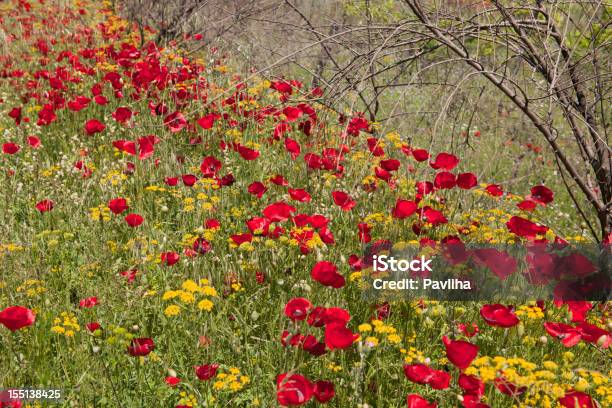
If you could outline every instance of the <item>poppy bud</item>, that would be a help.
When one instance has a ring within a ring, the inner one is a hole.
[[[597,345],[600,347],[604,347],[604,345],[608,340],[608,334],[603,334],[605,335],[600,336],[597,341]]]

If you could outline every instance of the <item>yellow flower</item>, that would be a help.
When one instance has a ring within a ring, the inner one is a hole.
[[[164,310],[164,314],[169,317],[178,315],[179,314],[181,310],[179,306],[177,305],[170,305]]]
[[[358,326],[358,330],[361,332],[368,332],[372,331],[372,327],[371,325],[367,323],[364,323]]]
[[[195,292],[199,291],[200,288],[199,287],[197,283],[190,279],[188,279],[182,284],[182,288],[187,291],[192,293]]]
[[[379,339],[375,337],[371,336],[370,336],[365,339],[365,344],[370,347],[376,347],[379,343]]]
[[[205,300],[201,300],[198,304],[198,307],[200,310],[211,311],[214,305],[210,300],[206,299],[203,299]]]
[[[217,296],[217,292],[215,288],[210,286],[204,286],[200,289],[202,289],[202,293],[207,296],[215,297]]]
[[[399,335],[395,334],[390,334],[387,338],[388,341],[394,344],[398,344],[401,342],[401,338]]]

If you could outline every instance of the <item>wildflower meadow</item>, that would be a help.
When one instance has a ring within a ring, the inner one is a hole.
[[[371,291],[372,256],[412,249],[420,256],[431,256],[443,244],[453,243],[469,254],[453,264],[454,277],[463,275],[468,257],[493,278],[512,283],[515,263],[499,249],[469,250],[470,245],[504,245],[529,248],[528,268],[539,273],[562,280],[571,275],[589,276],[588,256],[549,254],[529,246],[593,246],[609,250],[612,236],[596,241],[576,217],[559,216],[573,208],[550,159],[536,159],[540,179],[525,179],[517,192],[480,170],[485,163],[505,158],[477,152],[487,146],[485,131],[474,136],[477,151],[435,147],[370,119],[360,111],[338,110],[324,102],[325,86],[312,86],[301,79],[234,69],[240,56],[218,51],[197,34],[158,44],[155,29],[124,19],[110,1],[13,0],[0,2],[0,195],[0,407],[266,407],[289,406],[449,408],[520,407],[612,407],[612,318],[609,301],[558,297],[525,299],[518,295],[458,301],[419,296],[398,299]],[[50,394],[14,394],[10,390],[58,390],[55,400]]]

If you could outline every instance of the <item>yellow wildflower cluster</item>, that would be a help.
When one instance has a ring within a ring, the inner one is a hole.
[[[181,397],[178,404],[180,406],[193,407],[197,406],[197,400],[196,396],[192,394],[188,394],[184,391],[181,391],[179,395]]]
[[[552,408],[555,400],[563,396],[568,389],[572,388],[583,392],[591,388],[605,401],[612,402],[612,386],[610,386],[610,377],[599,372],[580,369],[573,371],[566,368],[562,372],[556,362],[544,361],[542,367],[521,358],[507,358],[499,356],[494,357],[484,356],[474,360],[471,366],[466,369],[466,374],[479,376],[484,382],[490,382],[500,378],[520,388],[525,387],[525,396],[520,407],[537,406]],[[563,357],[567,361],[571,361],[573,357],[568,354]]]
[[[16,289],[17,292],[21,292],[25,293],[27,297],[35,297],[47,291],[42,281],[34,279],[29,279],[24,281],[22,285],[18,286]]]
[[[423,353],[414,347],[410,347],[407,349],[403,349],[405,348],[400,349],[400,353],[404,354],[404,361],[406,364],[419,363],[425,363],[427,359]]]
[[[533,305],[522,305],[517,308],[515,313],[520,319],[525,317],[532,320],[543,319],[545,316],[541,308],[537,306]]]
[[[4,252],[10,252],[23,251],[24,247],[20,245],[12,243],[8,243],[6,244],[0,244],[0,255]]]
[[[116,186],[120,184],[128,178],[126,174],[118,170],[111,170],[103,175],[99,182],[101,186],[108,186],[106,185]]]
[[[220,370],[216,376],[216,380],[213,384],[213,389],[220,391],[225,391],[236,392],[242,390],[246,385],[250,383],[250,378],[247,376],[242,374],[240,370],[235,367],[231,367],[227,372]]]
[[[89,208],[89,214],[90,218],[94,221],[110,221],[111,217],[110,213],[110,209],[105,205],[101,204],[100,206],[94,207]]]
[[[206,279],[199,280],[199,284],[189,278],[181,284],[181,289],[167,291],[162,295],[162,300],[167,301],[171,300],[178,301],[186,305],[195,304],[199,297],[201,298],[197,304],[198,309],[204,311],[211,311],[215,305],[209,298],[217,297],[217,292],[215,288],[209,285],[209,281]],[[170,305],[164,310],[164,314],[169,317],[178,316],[182,310],[179,304],[173,303],[175,304]]]
[[[371,347],[377,347],[382,339],[389,343],[395,345],[399,344],[401,341],[401,337],[397,334],[397,330],[390,325],[385,324],[382,320],[372,320],[371,323],[364,323],[358,326],[358,330],[365,335],[365,334],[370,333],[375,334],[366,337],[364,341],[366,346]]]
[[[73,337],[76,332],[80,331],[80,326],[74,313],[70,312],[62,312],[59,317],[55,318],[53,321],[53,325],[55,325],[51,327],[51,332],[69,337]]]

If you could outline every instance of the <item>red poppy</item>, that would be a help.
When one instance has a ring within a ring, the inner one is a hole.
[[[277,378],[277,400],[280,405],[285,406],[296,406],[301,405],[309,401],[312,397],[314,390],[312,383],[305,377],[299,374],[294,374],[282,373]]]
[[[36,204],[36,207],[41,213],[51,211],[54,207],[54,202],[48,199],[46,199],[41,201]]]
[[[322,161],[321,157],[315,154],[311,153],[308,153],[304,155],[304,160],[306,163],[308,168],[311,169],[321,169],[322,165]]]
[[[113,146],[119,150],[129,154],[131,155],[135,155],[136,153],[136,145],[133,141],[121,140],[116,140],[112,142]]]
[[[351,346],[353,343],[359,336],[358,334],[355,334],[348,328],[343,324],[339,323],[333,323],[329,324],[326,324],[325,333],[325,343],[327,347],[331,350],[340,349],[345,349]]]
[[[515,272],[518,264],[516,259],[507,253],[495,248],[479,248],[472,251],[472,259],[476,265],[484,266],[490,269],[499,279],[504,280]]]
[[[339,206],[340,206],[343,211],[348,211],[352,209],[356,205],[356,201],[352,200],[350,196],[346,193],[341,191],[334,191],[331,193],[334,203]]]
[[[426,161],[430,156],[428,151],[424,149],[415,149],[411,152],[416,161],[421,162]]]
[[[446,354],[449,361],[462,371],[466,369],[477,355],[479,350],[478,346],[466,341],[460,340],[452,340],[443,335],[442,340],[446,349]]]
[[[299,117],[301,117],[303,113],[302,110],[296,107],[290,106],[288,106],[283,109],[282,113],[285,115],[288,122],[292,122],[296,121]]]
[[[325,403],[332,399],[335,395],[334,385],[331,381],[320,380],[315,383],[313,392],[316,399],[321,403]]]
[[[169,115],[164,119],[164,123],[168,128],[171,132],[175,133],[180,131],[187,126],[187,122],[181,112],[175,111]]]
[[[267,218],[272,222],[278,222],[283,221],[289,218],[296,210],[296,208],[287,204],[283,202],[277,202],[267,206],[263,211],[263,215]]]
[[[17,126],[19,126],[21,122],[22,116],[22,108],[20,107],[14,107],[8,112],[8,116],[14,120]]]
[[[3,143],[2,149],[3,153],[11,155],[16,154],[21,148],[19,145],[11,142],[7,143]]]
[[[254,160],[258,158],[260,154],[260,152],[254,149],[252,149],[242,145],[239,145],[237,149],[238,152],[243,159],[250,161]]]
[[[506,306],[499,304],[488,304],[482,306],[480,310],[480,314],[488,325],[496,327],[508,328],[516,325],[520,322],[519,318],[515,315],[512,309]]]
[[[451,170],[459,163],[459,159],[454,155],[447,153],[442,152],[438,154],[433,162],[430,162],[430,166],[435,169],[438,170],[438,169]]]
[[[481,397],[480,397],[473,395],[468,394],[463,396],[462,397],[462,404],[463,408],[490,408],[490,406],[484,403],[480,402]]]
[[[169,266],[171,266],[175,264],[180,260],[180,256],[178,253],[171,251],[167,252],[164,252],[160,254],[160,259],[162,264]]]
[[[476,176],[472,173],[462,173],[457,175],[457,179],[456,180],[457,186],[463,189],[470,189],[475,186],[477,185],[477,180]]]
[[[217,114],[212,113],[204,116],[197,120],[198,125],[203,129],[211,129],[213,126],[215,122],[220,116]]]
[[[448,388],[450,383],[450,376],[447,372],[433,369],[425,364],[414,364],[410,365],[404,365],[404,373],[409,380],[416,383],[429,385],[434,389],[440,390]]]
[[[291,94],[292,92],[292,88],[290,83],[286,81],[271,81],[270,88],[286,94]]]
[[[200,166],[200,169],[204,177],[209,178],[213,178],[221,168],[223,164],[219,160],[212,156],[208,156],[203,159]]]
[[[333,263],[326,261],[321,261],[314,265],[311,271],[311,277],[320,283],[325,286],[329,286],[335,288],[339,288],[345,285],[345,278],[337,272],[337,267]]]
[[[154,341],[150,338],[135,338],[131,340],[131,344],[128,347],[128,353],[133,356],[146,356],[155,349]]]
[[[498,197],[503,195],[503,191],[499,185],[495,184],[489,184],[485,189],[486,192],[490,195],[494,197]]]
[[[361,116],[356,116],[351,119],[347,127],[347,133],[353,136],[358,136],[361,130],[367,131],[369,128],[369,124],[367,120]]]
[[[178,177],[166,177],[164,180],[165,184],[169,186],[176,186],[178,183]]]
[[[401,164],[399,160],[395,159],[389,159],[387,160],[381,160],[380,163],[380,167],[385,170],[388,171],[394,171],[398,170]]]
[[[10,306],[0,312],[0,323],[13,332],[25,327],[31,326],[35,321],[35,315],[32,310],[21,306]]]
[[[323,308],[321,319],[322,319],[325,325],[339,324],[340,325],[346,325],[350,319],[350,315],[348,311],[344,309],[336,307],[330,307],[328,308]]]
[[[407,407],[410,408],[436,408],[438,403],[434,402],[430,402],[424,398],[417,394],[409,394],[406,399],[407,401]]]
[[[289,188],[291,189],[288,189],[289,194],[292,199],[301,202],[310,202],[311,198],[310,194],[303,189],[295,189]]]
[[[37,125],[39,126],[43,126],[51,124],[53,122],[57,119],[57,115],[55,113],[53,106],[49,104],[45,104],[42,109],[38,112],[38,118]]]
[[[106,127],[103,123],[95,119],[89,119],[85,124],[85,133],[89,136],[93,135],[97,133],[100,133],[104,131]]]
[[[164,380],[166,384],[167,384],[172,387],[174,387],[180,383],[181,381],[181,379],[177,377],[173,376],[166,376]]]
[[[427,222],[434,226],[447,223],[448,221],[445,216],[441,212],[430,207],[424,207],[421,213],[422,219]]]
[[[370,233],[371,231],[371,227],[366,223],[359,223],[358,225],[359,237],[359,241],[363,243],[368,243],[371,241],[371,237]]]
[[[545,235],[549,228],[545,226],[534,223],[524,218],[516,216],[513,216],[506,224],[509,231],[521,237],[533,238],[537,235]]]
[[[275,175],[268,180],[274,184],[280,186],[286,186],[288,185],[288,181],[281,175]]]
[[[238,246],[244,243],[247,243],[252,241],[253,237],[252,235],[248,233],[243,233],[245,234],[235,234],[231,235],[230,239]]]
[[[196,176],[191,174],[185,174],[181,176],[181,179],[184,185],[188,187],[192,187],[197,181],[198,180]]]
[[[559,323],[545,322],[544,327],[548,334],[560,340],[563,345],[567,347],[572,347],[580,342],[581,338],[581,332],[575,328],[569,325],[563,323]]]
[[[87,330],[92,333],[101,328],[101,325],[97,322],[91,322],[86,325]]]
[[[308,316],[308,311],[311,309],[312,305],[310,301],[304,298],[292,298],[286,305],[284,309],[284,314],[289,318],[294,321],[303,320]]]
[[[416,182],[415,187],[416,185],[416,190],[418,194],[425,195],[429,194],[434,191],[434,187],[433,183],[421,181],[422,182]]]
[[[207,364],[194,367],[196,375],[199,380],[206,381],[216,376],[217,371],[219,364],[212,363],[214,364]]]
[[[598,346],[605,349],[609,347],[612,343],[612,333],[599,327],[586,322],[582,322],[575,326],[581,333],[581,338],[585,341],[593,344],[597,344]]]
[[[267,187],[262,183],[258,181],[251,183],[248,187],[248,192],[253,195],[260,199],[267,190]]]
[[[111,199],[108,203],[108,209],[115,214],[120,214],[122,213],[130,207],[127,204],[127,200],[123,198],[114,198],[116,199]]]
[[[561,406],[567,408],[597,408],[598,406],[596,403],[589,395],[579,391],[573,390],[568,390],[563,397],[559,398],[558,401]]]
[[[222,226],[221,225],[219,221],[213,218],[211,219],[207,219],[205,223],[205,227],[208,229],[214,229],[212,230],[218,229]]]
[[[530,212],[534,210],[536,208],[537,204],[535,201],[529,200],[524,200],[518,204],[517,203],[517,207],[521,210]]]
[[[530,198],[535,201],[539,202],[545,205],[553,201],[554,197],[553,191],[543,185],[539,185],[532,188],[531,190],[531,194]]]
[[[434,180],[434,186],[438,189],[450,189],[456,186],[456,176],[449,172],[444,171],[437,174]]]
[[[79,302],[79,306],[82,308],[91,308],[95,306],[99,303],[97,297],[90,297],[88,298],[83,299]]]
[[[138,138],[139,160],[143,160],[151,156],[154,152],[154,148],[155,144],[159,143],[160,139],[153,135],[149,135]]]
[[[41,146],[41,142],[39,138],[35,136],[28,136],[27,139],[27,143],[33,148],[38,148]]]
[[[558,308],[565,304],[567,305],[572,317],[572,322],[575,323],[584,322],[586,318],[587,313],[593,308],[593,303],[586,301],[556,301],[555,304]]]
[[[459,377],[458,382],[459,387],[463,389],[465,395],[472,395],[480,397],[484,396],[485,386],[483,381],[477,377],[473,375],[468,375],[461,373]]]
[[[286,137],[284,141],[284,143],[286,151],[290,153],[292,160],[294,160],[300,155],[301,149],[301,148],[298,142],[288,137]]]
[[[395,206],[392,211],[393,218],[404,219],[410,216],[415,213],[418,207],[416,203],[408,200],[398,199],[396,202]]]
[[[117,121],[121,123],[125,123],[130,120],[132,116],[132,112],[129,108],[125,107],[119,107],[112,113],[112,117]]]
[[[131,213],[127,215],[126,215],[124,219],[130,227],[136,227],[142,224],[144,220],[144,218],[140,215],[135,213]]]
[[[374,157],[381,157],[385,155],[385,154],[382,143],[381,143],[380,139],[376,138],[368,138],[367,141],[368,148]]]

